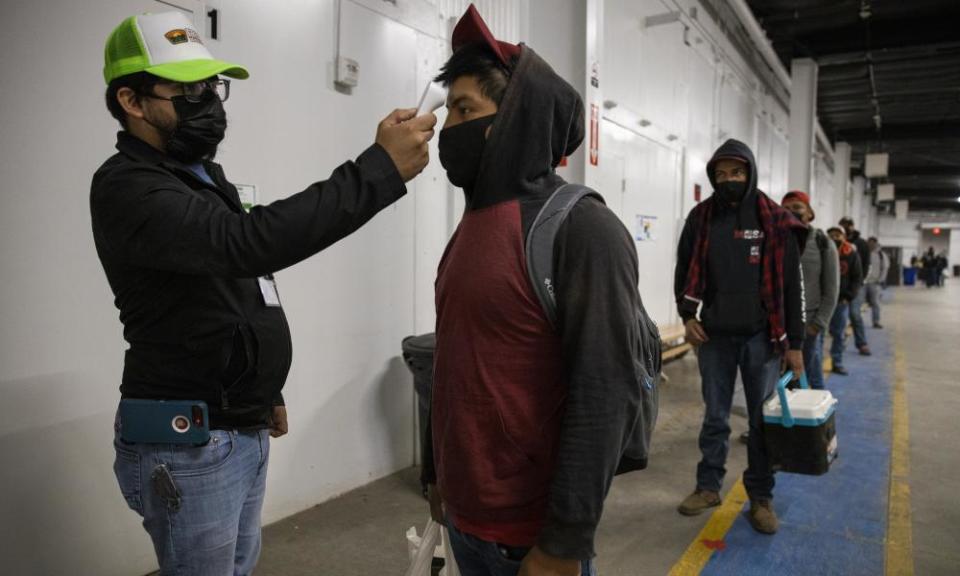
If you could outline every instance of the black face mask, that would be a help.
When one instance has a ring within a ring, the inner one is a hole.
[[[455,186],[469,190],[475,183],[479,172],[483,151],[486,144],[486,130],[494,121],[497,115],[493,114],[466,122],[441,130],[439,137],[439,157],[441,164],[446,171],[449,181]]]
[[[805,214],[800,212],[792,212],[791,210],[791,213],[796,219],[802,223],[804,223],[804,218]]]
[[[841,248],[841,247],[843,243],[841,240],[834,240],[834,242],[836,246],[838,249]]]
[[[715,188],[716,192],[723,201],[731,204],[740,202],[745,197],[747,186],[747,182],[731,181],[725,181],[716,185]]]
[[[175,96],[171,98],[178,119],[176,128],[169,135],[166,145],[166,151],[173,158],[189,164],[205,159],[212,159],[216,154],[219,143],[223,140],[227,126],[226,114],[220,99],[211,93],[208,98],[196,103],[187,101],[184,96]]]

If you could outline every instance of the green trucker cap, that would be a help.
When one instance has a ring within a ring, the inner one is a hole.
[[[127,18],[111,33],[106,42],[103,73],[107,85],[115,78],[139,72],[146,72],[165,79],[177,82],[196,82],[220,74],[239,79],[246,79],[249,75],[247,69],[242,66],[215,59],[203,43],[201,36],[184,12],[172,11],[155,14],[144,14]]]

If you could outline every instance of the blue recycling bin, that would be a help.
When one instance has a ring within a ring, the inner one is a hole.
[[[912,286],[916,284],[917,271],[917,267],[905,267],[903,270],[903,279],[904,285],[908,286]]]

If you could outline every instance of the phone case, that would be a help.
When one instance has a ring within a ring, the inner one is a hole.
[[[207,405],[203,401],[123,399],[120,404],[119,414],[120,420],[120,436],[125,442],[138,443],[205,444],[209,439],[209,425]]]

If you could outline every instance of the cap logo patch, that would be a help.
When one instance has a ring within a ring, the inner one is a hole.
[[[168,31],[164,36],[171,44],[175,45],[192,42],[203,44],[202,40],[198,33],[193,28],[187,28],[185,29],[176,29]]]
[[[187,34],[185,30],[181,29],[176,29],[168,32],[164,35],[170,43],[175,45],[183,43],[188,42]]]

